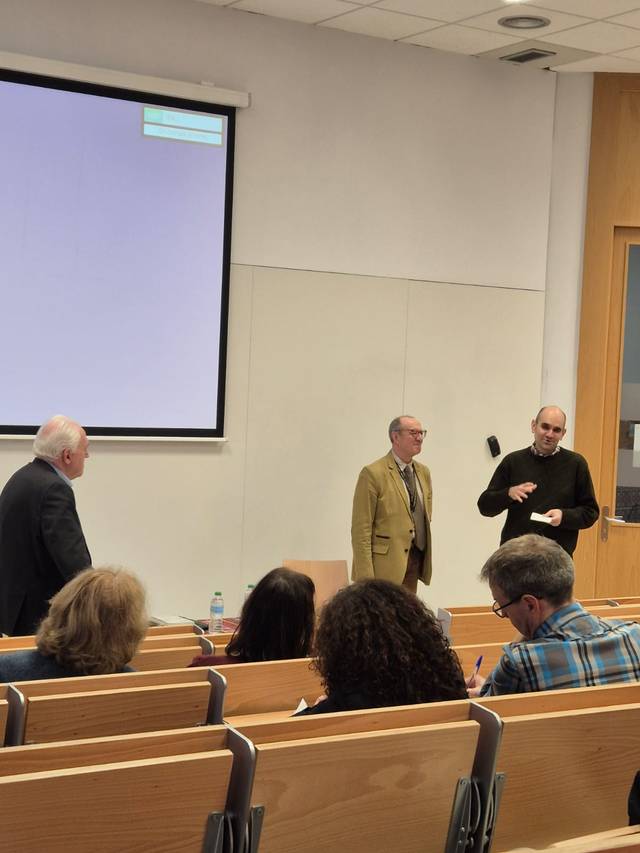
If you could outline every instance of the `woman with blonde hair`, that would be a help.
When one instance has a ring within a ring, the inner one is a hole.
[[[6,682],[113,673],[133,670],[128,665],[146,632],[148,624],[145,603],[145,592],[139,580],[128,571],[107,567],[81,571],[51,599],[49,612],[40,625],[36,638],[36,648],[0,655],[0,682]]]

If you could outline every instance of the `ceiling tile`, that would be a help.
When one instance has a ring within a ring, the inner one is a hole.
[[[611,53],[640,45],[640,29],[634,29],[600,21],[591,23],[558,33],[544,38],[547,42],[561,44],[601,53]]]
[[[640,46],[632,48],[625,50],[616,52],[614,56],[630,60],[640,61]]]
[[[304,4],[296,0],[239,0],[233,4],[233,8],[245,11],[255,12],[271,16],[309,23],[316,23],[357,8],[353,4],[339,0],[305,0]]]
[[[611,55],[603,55],[580,61],[552,67],[555,72],[597,72],[620,73],[640,73],[640,61],[635,62],[631,60]]]
[[[542,8],[599,19],[607,18],[634,9],[640,8],[639,0],[538,0],[538,6]]]
[[[543,9],[528,3],[518,3],[501,6],[501,8],[489,13],[469,18],[464,23],[466,25],[501,33],[517,32],[519,34],[546,40],[549,33],[557,32],[572,27],[588,23],[590,19]],[[550,19],[550,24],[542,28],[531,30],[510,30],[497,23],[502,17],[518,15],[537,15]]]
[[[376,8],[366,7],[351,12],[332,19],[322,24],[324,26],[362,34],[390,39],[400,39],[441,25],[440,21],[431,21],[425,18],[396,13]]]
[[[523,40],[517,37],[511,37],[497,33],[456,25],[448,25],[404,40],[409,43],[430,47],[437,49],[469,55],[474,55],[512,44],[520,44]]]
[[[376,7],[448,22],[455,22],[467,17],[495,9],[501,5],[501,0],[377,0]]]
[[[609,20],[609,22],[632,27],[640,28],[640,8],[636,9],[636,10],[620,15],[614,17]]]

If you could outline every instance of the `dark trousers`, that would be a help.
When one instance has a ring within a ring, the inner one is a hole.
[[[414,545],[412,545],[409,552],[406,570],[402,585],[416,595],[419,575],[424,561],[424,552],[419,549]]]

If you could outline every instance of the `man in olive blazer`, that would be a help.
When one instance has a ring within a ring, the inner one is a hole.
[[[429,468],[412,460],[421,450],[425,431],[418,420],[406,415],[393,419],[389,428],[391,451],[384,457],[363,468],[359,476],[354,494],[351,531],[353,552],[352,578],[356,580],[375,577],[403,584],[415,593],[418,578],[428,585],[432,576],[430,520],[432,507],[432,489]]]

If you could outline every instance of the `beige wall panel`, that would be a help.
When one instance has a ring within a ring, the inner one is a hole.
[[[429,598],[436,603],[458,604],[489,601],[490,593],[476,578],[485,559],[498,545],[505,514],[493,519],[481,517],[475,503],[504,454],[527,445],[531,437],[529,424],[537,409],[540,384],[544,295],[532,292],[454,286],[430,283],[411,283],[407,353],[406,408],[421,418],[429,429],[421,459],[431,468],[434,490],[434,573]],[[485,438],[494,433],[500,441],[502,456],[492,460]]]
[[[284,558],[309,559],[351,559],[350,520],[353,490],[360,467],[388,452],[387,426],[392,417],[401,411],[403,401],[407,284],[394,280],[258,268],[254,270],[254,294],[244,520],[245,536],[243,562],[249,582]]]

